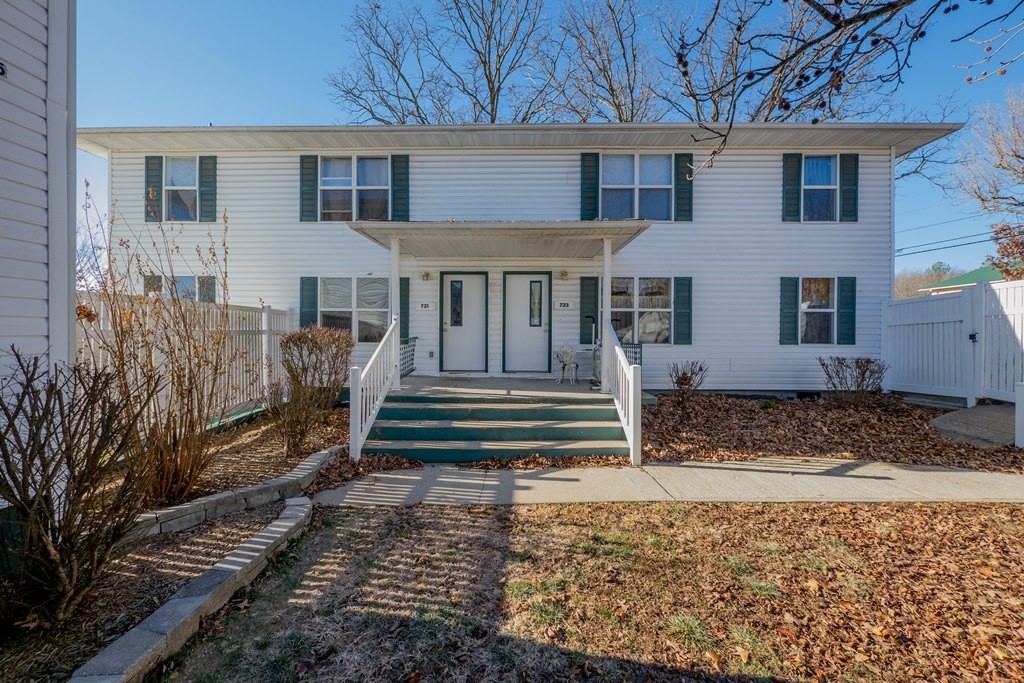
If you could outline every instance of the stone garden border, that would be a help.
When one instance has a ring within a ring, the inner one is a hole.
[[[207,521],[276,501],[301,495],[303,490],[312,483],[319,471],[334,461],[345,448],[341,446],[335,446],[310,455],[288,474],[251,486],[202,497],[180,505],[144,513],[137,519],[135,527],[125,538],[125,542],[131,541],[159,534],[180,531]]]
[[[277,519],[226,556],[218,563],[180,589],[158,609],[75,671],[70,679],[71,683],[135,683],[142,680],[158,664],[179,651],[199,629],[201,620],[222,608],[236,591],[252,582],[264,569],[269,561],[288,541],[301,533],[310,519],[313,503],[306,497],[287,498],[285,509]]]

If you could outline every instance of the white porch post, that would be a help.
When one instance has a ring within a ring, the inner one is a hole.
[[[389,283],[392,319],[400,315],[400,240],[396,238],[390,238],[390,279]],[[395,367],[392,388],[398,391],[401,387],[400,381],[401,375],[401,342],[400,334],[393,342],[393,360]]]
[[[606,393],[611,391],[610,382],[610,370],[612,361],[613,343],[609,336],[608,331],[611,321],[611,279],[612,243],[611,238],[603,238],[603,268],[602,291],[602,309],[599,333],[602,341],[601,356],[601,390]]]

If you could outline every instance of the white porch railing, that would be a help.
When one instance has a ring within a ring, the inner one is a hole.
[[[631,466],[640,466],[642,462],[641,416],[642,404],[641,379],[641,366],[630,364],[615,332],[610,323],[606,322],[603,332],[602,355],[610,360],[601,364],[606,375],[604,385],[609,388],[612,396],[629,445]]]
[[[361,449],[383,402],[390,390],[400,386],[400,340],[399,317],[394,315],[391,324],[364,368],[352,367],[350,373],[350,440],[349,457],[354,462],[358,462],[361,456]]]

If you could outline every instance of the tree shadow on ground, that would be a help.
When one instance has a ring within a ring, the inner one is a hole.
[[[720,674],[693,669],[689,662],[676,665],[590,653],[593,649],[630,650],[623,643],[643,632],[624,623],[620,643],[593,643],[558,626],[558,608],[539,601],[527,616],[535,628],[525,635],[508,630],[505,575],[508,562],[516,557],[510,543],[510,509],[483,507],[336,508],[322,510],[321,527],[311,531],[292,558],[255,584],[239,609],[215,622],[178,667],[178,681],[277,681],[304,680],[345,681],[756,681],[765,677]]]

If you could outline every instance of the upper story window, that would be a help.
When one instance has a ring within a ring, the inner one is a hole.
[[[603,154],[601,158],[601,217],[607,219],[623,219],[672,220],[673,163],[671,154]]]
[[[802,214],[803,221],[816,221],[829,222],[837,220],[838,208],[838,184],[837,157],[833,155],[819,156],[805,155],[803,159]]]
[[[196,156],[180,157],[169,157],[164,158],[164,194],[165,220],[179,222],[194,222],[198,220],[198,164]]]
[[[336,157],[320,157],[320,221],[381,220],[389,220],[390,186],[389,162],[387,157],[340,156]]]

